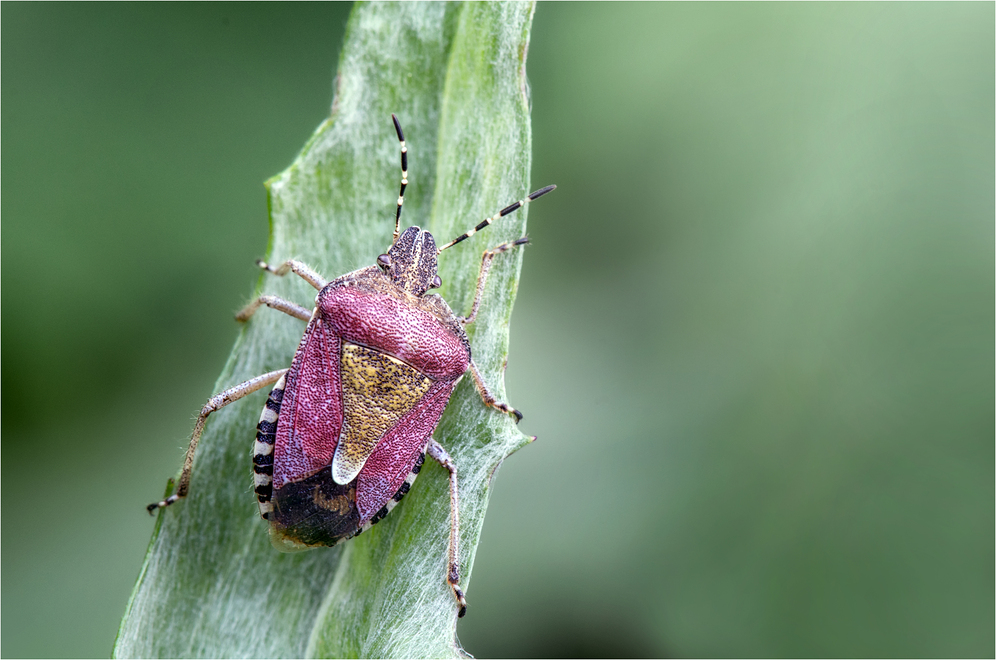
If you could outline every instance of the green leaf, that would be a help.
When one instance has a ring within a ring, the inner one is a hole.
[[[332,112],[287,171],[269,181],[271,229],[267,260],[302,259],[328,278],[371,264],[390,244],[400,170],[398,145],[389,116],[393,111],[400,117],[409,147],[409,182],[402,223],[427,226],[440,241],[447,241],[528,192],[531,135],[524,65],[533,8],[532,3],[358,4],[352,12],[341,57]],[[211,415],[197,453],[189,497],[160,513],[142,570],[120,628],[114,652],[117,657],[174,656],[454,657],[461,653],[456,637],[456,605],[445,579],[449,516],[447,474],[430,460],[407,498],[385,520],[365,534],[334,548],[285,555],[272,549],[253,497],[251,455],[255,425],[266,394],[264,390]],[[462,585],[467,589],[493,477],[502,460],[527,441],[507,416],[485,407],[468,377],[455,392],[434,436],[451,453],[459,469]],[[524,250],[518,248],[495,259],[478,319],[469,329],[474,357],[494,393],[504,400],[503,368],[507,355],[509,319]],[[261,373],[289,366],[304,326],[300,321],[264,308],[243,329],[215,389],[221,390]],[[469,311],[483,249],[525,234],[526,213],[524,208],[440,256],[441,292],[458,314]],[[309,305],[315,291],[297,277],[263,276],[257,289]],[[467,590],[473,616],[473,589]]]

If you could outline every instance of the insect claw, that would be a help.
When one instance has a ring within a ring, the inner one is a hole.
[[[458,618],[462,618],[465,616],[467,609],[467,602],[464,593],[460,587],[455,584],[451,584],[455,596],[458,602],[459,607]]]
[[[182,494],[178,493],[173,494],[163,500],[147,505],[147,510],[151,516],[158,509],[164,508],[174,503],[180,499],[185,495],[186,488],[181,483],[181,488]],[[172,487],[172,479],[170,479],[169,484],[170,490]]]
[[[151,516],[159,509],[165,508],[169,505],[174,501],[172,497],[165,500],[149,504],[146,508]]]

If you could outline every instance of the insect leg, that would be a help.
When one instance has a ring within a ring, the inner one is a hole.
[[[478,312],[482,296],[491,264],[492,259],[499,254],[517,246],[527,244],[529,240],[526,236],[514,241],[503,243],[483,253],[481,265],[477,282],[475,297],[470,314],[466,317],[458,317],[458,321],[465,325],[472,323],[475,319]]]
[[[164,500],[150,504],[146,507],[151,515],[155,510],[170,505],[187,495],[195,451],[209,414],[268,385],[272,384],[279,380],[290,369],[282,369],[258,376],[224,391],[210,398],[201,411],[194,428],[185,458],[181,475],[176,492]]]
[[[400,144],[402,177],[399,196],[397,204],[396,219],[396,224],[393,236],[392,245],[397,242],[400,232],[400,216],[404,199],[405,190],[408,183],[407,174],[408,174],[407,157],[407,147],[400,123],[396,115],[392,114],[392,118]]]
[[[464,593],[459,586],[459,520],[457,468],[445,449],[434,440],[430,438],[427,448],[427,454],[449,471],[451,521],[448,554],[448,562],[447,581],[453,592],[459,606],[458,619],[466,614],[467,604]]]
[[[294,260],[288,260],[278,267],[275,267],[262,260],[257,260],[256,264],[261,268],[269,272],[279,276],[283,276],[292,271],[308,282],[315,288],[319,290],[323,289],[327,283],[324,279],[313,270],[302,262]]]
[[[514,415],[517,424],[523,417],[522,413],[502,402],[498,401],[488,389],[483,377],[475,363],[471,360],[469,366],[470,371],[475,385],[484,403],[488,406],[509,414]]]
[[[235,317],[237,321],[244,322],[248,320],[257,310],[260,306],[264,305],[305,321],[309,321],[312,315],[312,311],[296,304],[273,295],[265,294],[260,296],[241,310]]]

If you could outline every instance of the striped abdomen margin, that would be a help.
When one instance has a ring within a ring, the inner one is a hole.
[[[262,412],[259,420],[254,448],[253,463],[255,492],[257,496],[260,514],[263,519],[267,519],[274,506],[271,504],[274,446],[278,419],[285,386],[285,377],[281,377],[271,391]]]
[[[423,448],[398,491],[395,494],[370,520],[362,523],[359,529],[356,533],[358,535],[383,519],[404,497],[409,491],[416,478],[423,466],[425,459],[425,448]]]

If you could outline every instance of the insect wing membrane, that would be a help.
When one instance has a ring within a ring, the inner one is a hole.
[[[274,476],[274,489],[279,489],[287,483],[299,480],[328,465],[333,455],[343,422],[340,376],[338,366],[341,340],[320,316],[311,321],[299,347],[288,376],[276,437]],[[335,356],[335,360],[329,360],[329,356]]]

